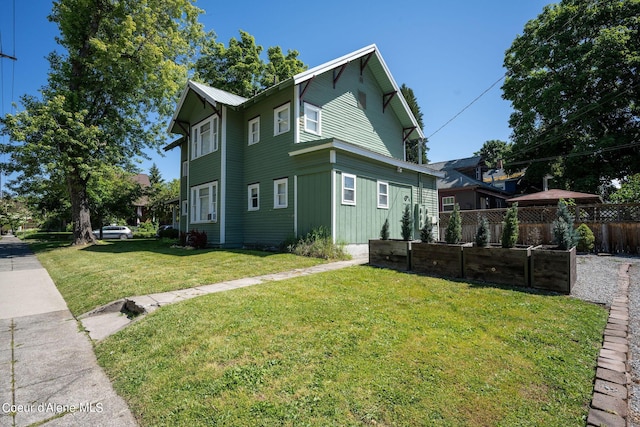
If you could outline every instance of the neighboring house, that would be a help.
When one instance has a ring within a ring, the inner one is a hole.
[[[292,237],[302,236],[318,226],[326,227],[336,242],[346,243],[351,251],[365,248],[369,239],[378,238],[384,221],[389,220],[392,238],[400,238],[400,219],[406,204],[414,211],[414,237],[425,221],[438,222],[436,178],[442,175],[426,166],[405,162],[405,142],[424,136],[376,46],[371,45],[298,74],[248,99],[192,81],[187,82],[169,127],[169,132],[183,136],[164,149],[180,148],[182,165],[180,230],[204,230],[211,245],[226,247],[262,245],[275,246]]]
[[[526,168],[516,172],[511,173],[507,173],[502,166],[502,161],[499,161],[497,167],[494,169],[490,169],[483,173],[483,182],[504,191],[509,195],[513,195],[519,192],[522,180],[525,174]]]
[[[483,175],[489,170],[480,155],[472,157],[428,164],[429,167],[442,172],[445,175],[437,180],[439,211],[451,211],[457,203],[461,210],[485,209],[506,207],[506,199],[510,197],[507,192],[499,188],[483,182]]]
[[[145,221],[148,217],[149,209],[148,210],[149,202],[148,196],[144,195],[139,198],[133,202],[133,206],[136,212],[132,216],[133,223],[128,224],[137,227],[140,223]],[[148,175],[142,173],[133,176],[132,178],[134,182],[138,183],[143,191],[146,191],[150,186],[150,180]]]

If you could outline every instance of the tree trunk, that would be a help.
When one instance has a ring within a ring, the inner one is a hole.
[[[92,232],[90,217],[89,203],[87,191],[87,181],[78,176],[72,172],[67,178],[67,182],[71,201],[73,232],[73,245],[83,245],[95,243],[96,239]]]

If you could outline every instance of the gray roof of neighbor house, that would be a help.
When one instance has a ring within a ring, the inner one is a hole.
[[[456,188],[475,187],[480,188],[507,196],[505,192],[498,188],[490,185],[478,180],[473,179],[462,173],[452,169],[446,170],[442,170],[444,177],[437,179],[437,186],[438,190],[452,189]],[[426,167],[432,167],[431,164]]]
[[[428,164],[428,167],[438,170],[444,170],[463,169],[476,167],[482,160],[482,156],[475,156],[471,157],[465,158],[445,161],[433,163]]]
[[[424,135],[401,92],[399,87],[393,78],[376,45],[372,44],[365,47],[300,73],[286,80],[268,88],[248,99],[234,94],[199,83],[190,80],[184,89],[168,128],[169,133],[181,133],[180,129],[176,129],[176,123],[183,103],[189,91],[193,90],[196,94],[215,107],[218,103],[234,107],[239,107],[248,102],[255,102],[272,93],[288,86],[301,84],[310,81],[316,76],[340,67],[357,60],[361,60],[360,67],[368,66],[387,100],[389,106],[395,113],[410,139],[425,139]]]

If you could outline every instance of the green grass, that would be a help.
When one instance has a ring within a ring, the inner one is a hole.
[[[584,426],[591,395],[596,361],[608,312],[604,308],[567,297],[480,286],[365,267],[358,267],[315,275],[205,296],[164,307],[96,346],[97,357],[143,426],[193,426],[216,425],[243,426],[319,425],[488,426]]]
[[[258,251],[202,250],[188,250],[170,247],[170,243],[153,240],[106,241],[97,245],[78,247],[71,246],[66,242],[44,240],[31,243],[32,248],[43,265],[49,272],[72,312],[77,316],[94,308],[121,298],[187,288],[245,277],[255,276],[316,265],[326,261],[287,254],[278,254]]]

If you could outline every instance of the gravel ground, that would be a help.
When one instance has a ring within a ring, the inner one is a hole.
[[[618,283],[618,271],[621,264],[630,264],[629,275],[630,280],[629,287],[629,339],[631,386],[629,390],[629,413],[627,426],[632,427],[640,427],[640,257],[580,255],[577,258],[577,269],[578,277],[572,292],[572,296],[585,300],[610,306],[617,293]]]

